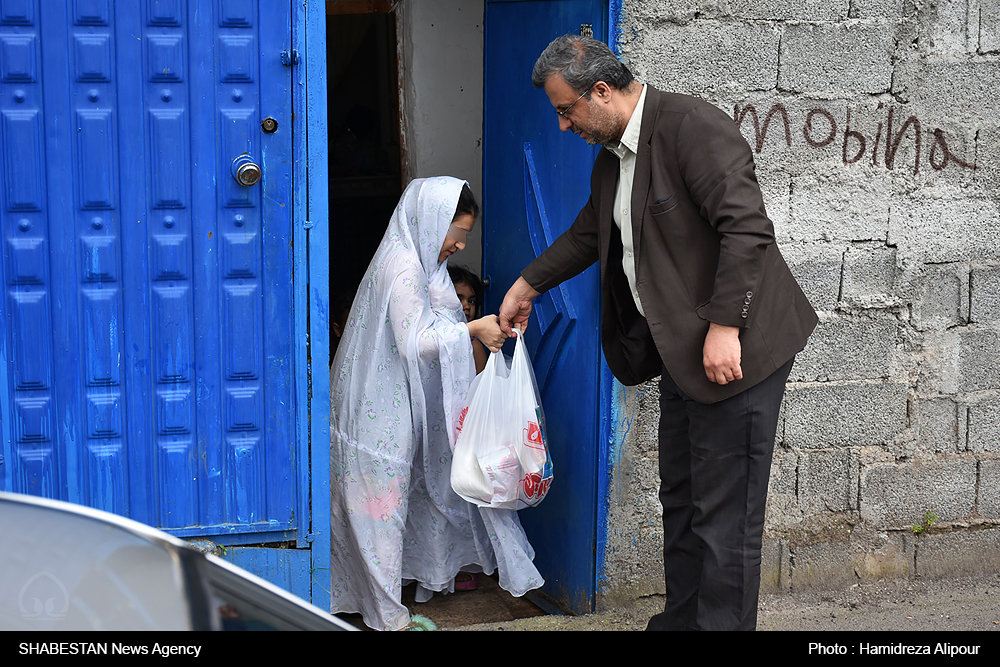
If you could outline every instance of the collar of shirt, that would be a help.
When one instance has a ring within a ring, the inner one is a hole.
[[[626,154],[626,150],[637,155],[641,125],[641,121],[647,87],[642,83],[642,88],[639,99],[632,113],[622,137],[620,141],[605,146],[621,160]]]

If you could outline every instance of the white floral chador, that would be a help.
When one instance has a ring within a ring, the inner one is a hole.
[[[400,601],[403,582],[419,581],[418,601],[426,601],[433,591],[452,591],[458,571],[499,571],[501,586],[518,597],[544,583],[532,561],[534,553],[514,512],[478,508],[456,496],[450,485],[450,466],[459,420],[475,370],[470,337],[463,311],[444,262],[437,261],[465,181],[446,177],[413,180],[404,192],[356,296],[331,372],[331,472],[332,612],[360,612],[369,628],[396,630],[409,623],[409,613]]]

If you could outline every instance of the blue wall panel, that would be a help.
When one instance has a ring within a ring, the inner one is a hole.
[[[0,271],[3,287],[0,341],[0,489],[70,500],[120,514],[187,536],[266,535],[268,540],[304,538],[306,528],[295,517],[308,492],[298,471],[307,451],[297,435],[296,363],[293,308],[292,71],[281,62],[281,52],[291,47],[291,1],[165,0],[5,0],[0,6]],[[263,181],[248,189],[232,179],[231,163],[246,152],[261,166]],[[278,119],[278,132],[264,134],[259,123],[266,117]]]

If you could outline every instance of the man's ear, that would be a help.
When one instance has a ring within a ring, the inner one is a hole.
[[[605,81],[599,81],[592,87],[592,97],[596,96],[600,100],[605,102],[610,100],[614,90]]]

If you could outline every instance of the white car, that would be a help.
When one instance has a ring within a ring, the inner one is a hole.
[[[350,625],[291,594],[212,555],[199,552],[180,539],[134,521],[79,505],[0,491],[0,630],[356,630]]]

